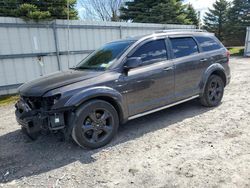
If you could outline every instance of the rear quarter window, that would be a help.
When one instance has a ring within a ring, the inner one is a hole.
[[[202,36],[197,36],[195,37],[203,51],[207,52],[210,51],[217,50],[222,48],[221,44],[220,44],[214,39],[210,37]]]

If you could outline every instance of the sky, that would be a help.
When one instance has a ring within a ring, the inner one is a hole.
[[[203,21],[203,17],[204,17],[206,11],[207,13],[208,9],[208,8],[212,8],[213,3],[217,0],[185,0],[184,3],[190,4],[189,3],[193,5],[193,6],[196,11],[200,11],[201,15],[201,21]]]
[[[204,12],[208,10],[208,8],[211,8],[213,4],[216,0],[186,0],[183,2],[187,3],[191,3],[193,6],[197,11],[201,11]]]
[[[203,18],[203,15],[204,17],[206,11],[208,11],[208,8],[212,8],[212,6],[215,2],[217,0],[184,0],[184,3],[191,3],[196,10],[201,12],[201,18]],[[230,2],[233,0],[227,0]]]

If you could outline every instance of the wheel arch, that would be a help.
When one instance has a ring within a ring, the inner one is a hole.
[[[226,86],[227,80],[227,79],[225,74],[226,73],[221,70],[215,70],[211,73],[210,77],[212,75],[216,75],[222,78],[223,82],[224,82],[224,86]]]
[[[116,110],[117,111],[120,123],[122,123],[124,122],[126,117],[127,117],[126,112],[126,106],[122,95],[116,90],[112,88],[106,87],[94,87],[96,88],[92,88],[85,90],[84,90],[78,93],[73,96],[66,102],[65,106],[74,106],[74,110],[78,108],[85,103],[94,100],[102,100],[107,102],[111,104]]]
[[[91,97],[87,100],[82,102],[82,104],[79,105],[82,105],[84,103],[86,103],[90,101],[97,100],[102,100],[109,103],[110,104],[114,107],[117,112],[119,118],[119,122],[122,123],[124,119],[123,109],[122,108],[120,104],[113,98],[109,96],[101,95],[99,96],[95,96]]]
[[[214,64],[207,68],[207,69],[204,73],[202,79],[200,83],[200,94],[203,94],[205,89],[205,87],[209,77],[212,75],[216,75],[221,77],[224,83],[224,86],[226,86],[227,80],[226,74],[223,66],[222,65],[217,63],[218,64]]]

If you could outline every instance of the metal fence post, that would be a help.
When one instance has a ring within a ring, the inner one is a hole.
[[[248,56],[246,55],[250,52],[248,50],[250,49],[248,49],[250,45],[250,27],[247,27],[246,30],[247,31],[246,34],[245,45],[244,56]]]
[[[53,31],[54,37],[55,47],[57,60],[58,66],[58,70],[60,71],[61,70],[61,66],[59,54],[58,40],[57,33],[56,22],[53,22]]]
[[[122,39],[122,26],[120,24],[119,29],[120,35],[120,39]]]

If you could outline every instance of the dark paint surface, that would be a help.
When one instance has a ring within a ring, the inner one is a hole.
[[[67,70],[69,71],[60,72],[41,77],[41,78],[36,79],[21,86],[19,89],[20,94],[26,96],[41,96],[48,91],[54,89],[67,85],[85,80],[91,78],[95,77],[101,74],[102,74],[102,72],[94,71],[87,71]]]
[[[167,50],[170,56],[168,60],[138,67],[125,72],[122,65],[126,62],[127,55],[136,49],[140,43],[147,41],[155,40],[158,36],[161,38],[166,38],[166,45],[168,44],[167,34],[154,34],[140,39],[124,52],[124,53],[110,69],[104,71],[84,70],[79,71],[71,70],[46,76],[23,85],[19,91],[21,96],[30,96],[49,97],[57,94],[61,94],[61,99],[52,107],[57,109],[60,108],[73,106],[76,107],[83,103],[84,101],[98,97],[106,97],[114,100],[119,107],[122,114],[122,121],[126,121],[131,116],[161,107],[192,96],[201,94],[207,79],[211,73],[217,70],[221,71],[225,75],[227,84],[229,82],[230,76],[227,53],[226,49],[223,46],[221,49],[210,52],[203,52],[185,57],[175,59],[171,53],[171,46],[167,45]],[[202,35],[211,35],[204,33],[189,33],[189,36]],[[175,36],[172,32],[170,36]]]

